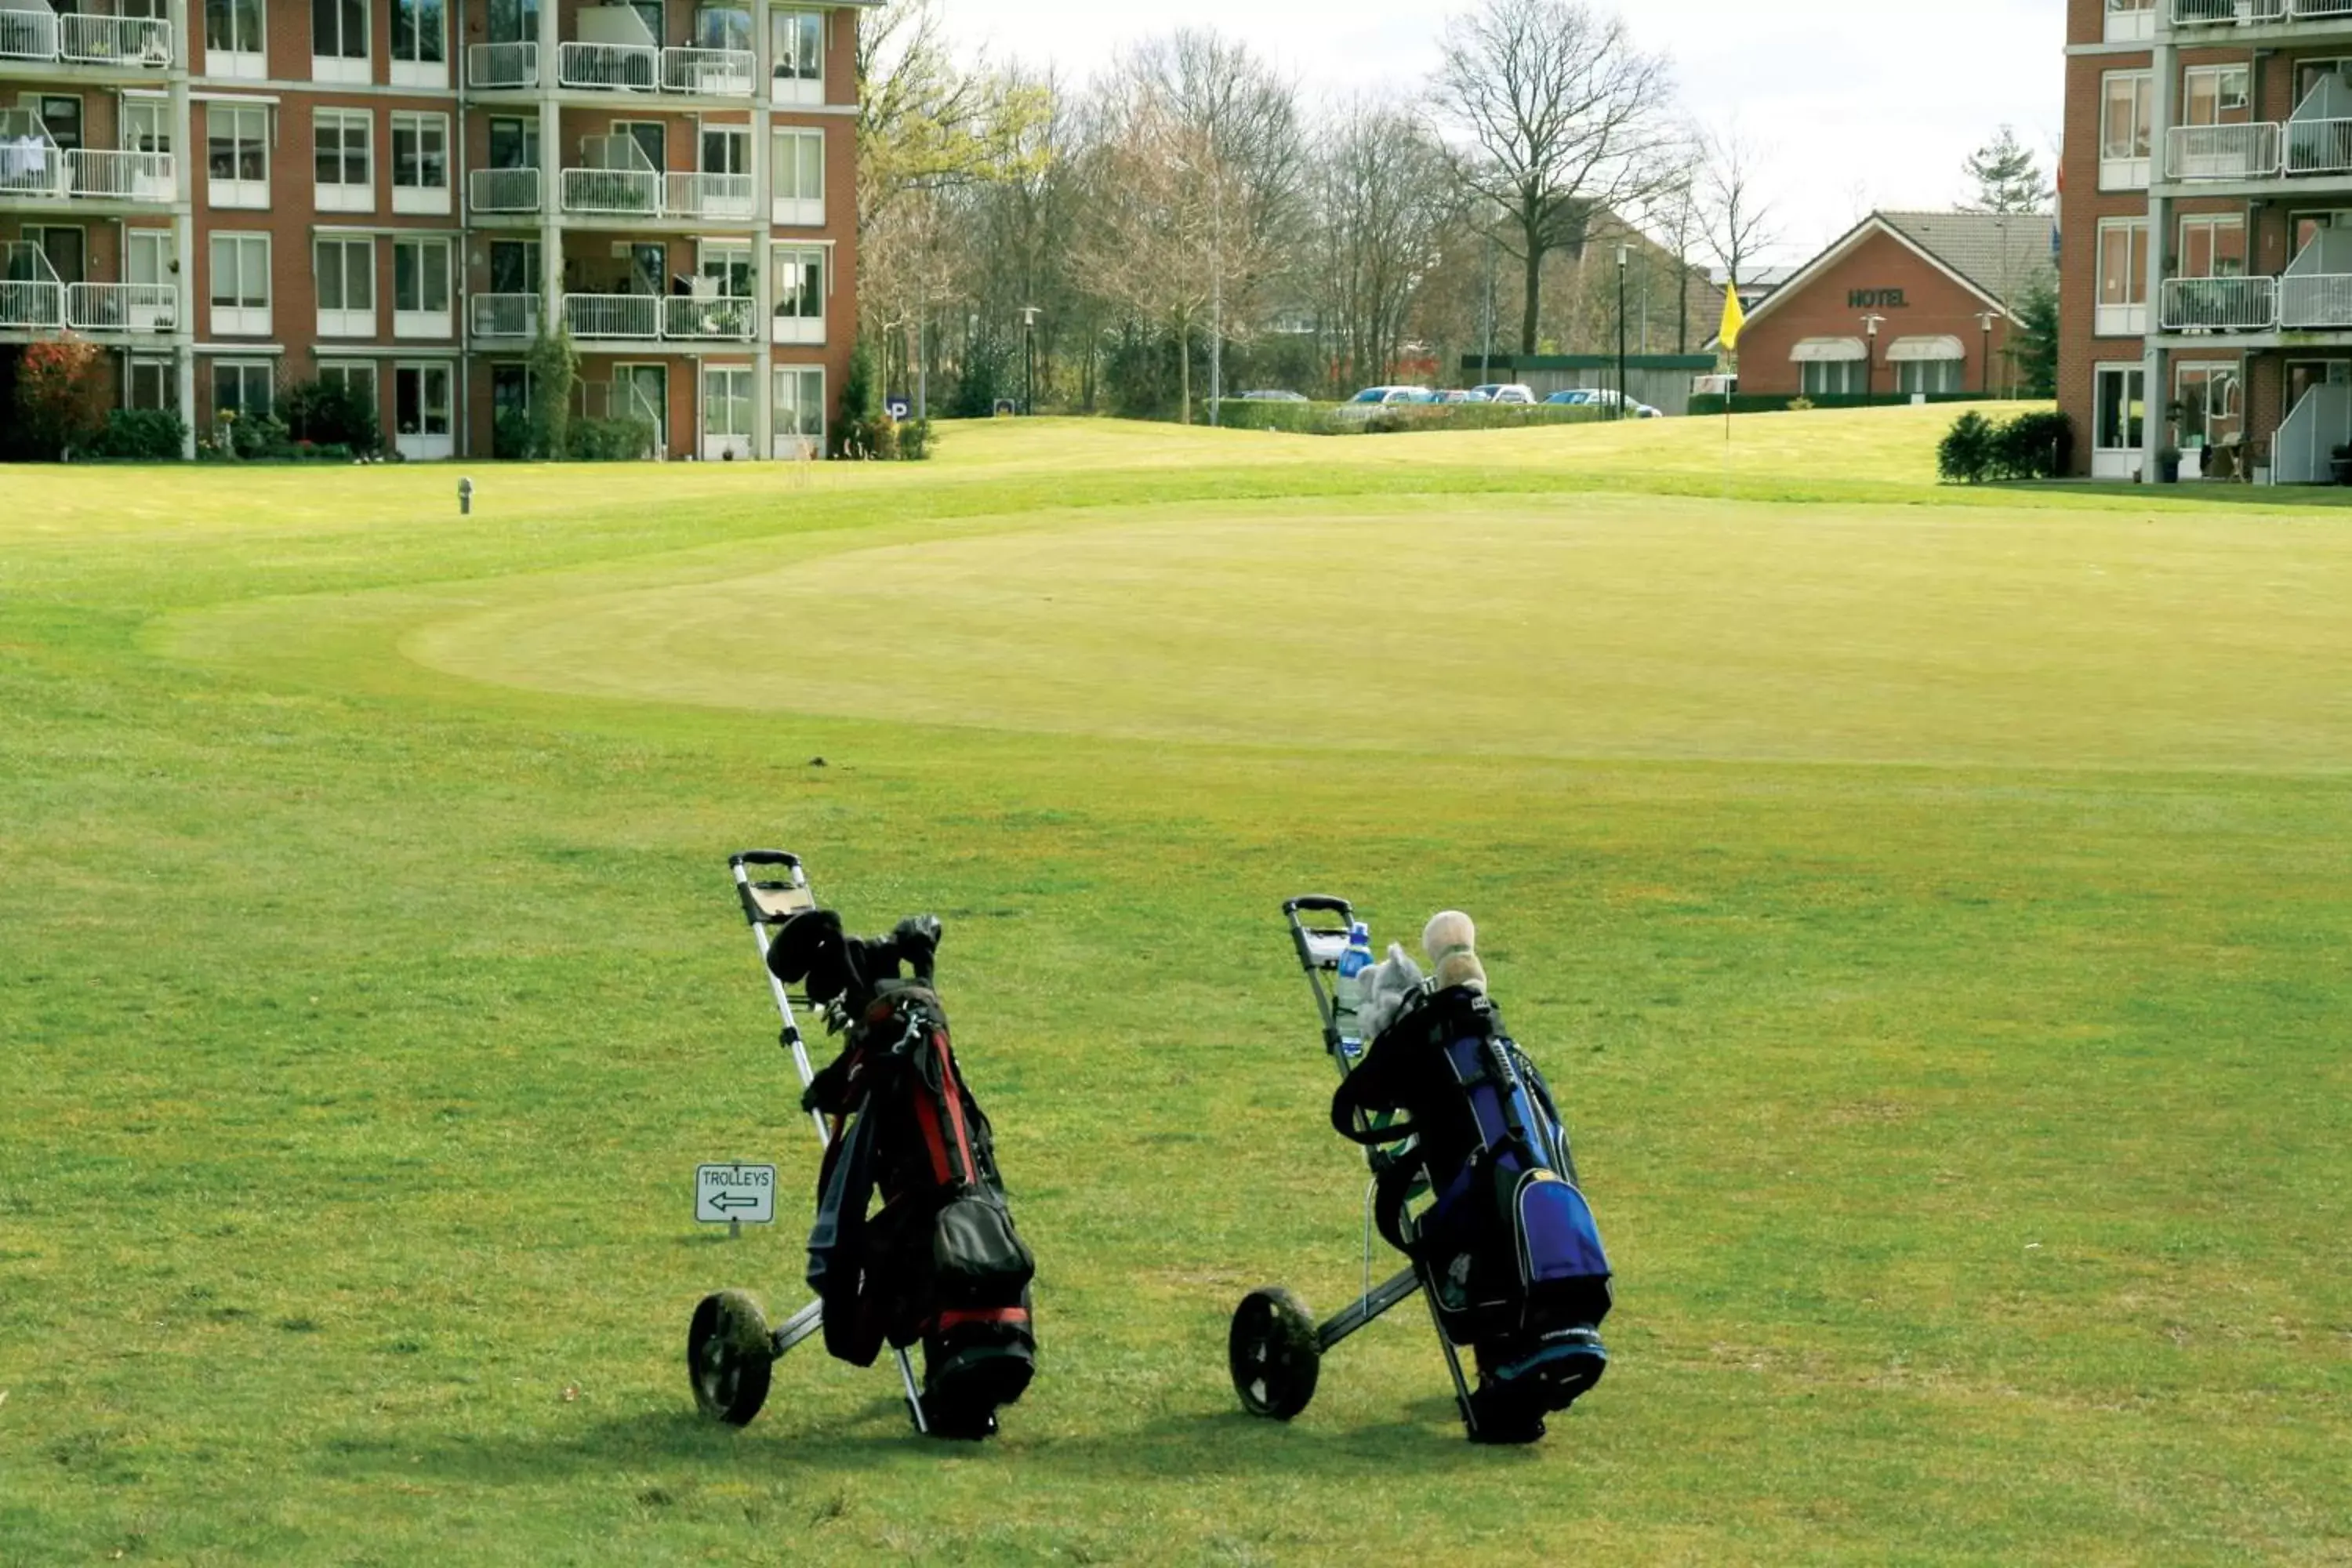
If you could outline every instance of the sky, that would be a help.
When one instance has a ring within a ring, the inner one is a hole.
[[[1948,208],[1963,195],[1962,160],[2006,122],[2053,168],[2062,123],[2064,0],[1636,0],[1619,7],[1641,47],[1671,57],[1688,112],[1716,128],[1735,123],[1764,150],[1782,261],[1801,262],[1872,208]],[[1206,26],[1248,42],[1317,100],[1357,93],[1413,95],[1433,74],[1442,21],[1470,0],[941,0],[960,41],[994,56],[1090,75],[1126,44],[1183,26]]]

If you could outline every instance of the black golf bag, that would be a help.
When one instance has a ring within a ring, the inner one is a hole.
[[[1335,1092],[1330,1119],[1342,1136],[1370,1148],[1416,1141],[1395,1158],[1375,1161],[1374,1217],[1383,1236],[1420,1266],[1443,1333],[1454,1344],[1473,1349],[1480,1375],[1476,1424],[1486,1439],[1507,1441],[1541,1427],[1544,1414],[1565,1407],[1599,1380],[1607,1360],[1596,1331],[1612,1306],[1611,1272],[1591,1212],[1580,1188],[1562,1121],[1536,1066],[1508,1037],[1497,1009],[1482,994],[1458,987],[1426,995],[1386,1028]],[[1416,1215],[1408,1206],[1424,1190],[1432,1202]]]
[[[906,921],[886,939],[845,938],[835,911],[814,909],[786,921],[767,951],[771,971],[787,985],[803,984],[845,1037],[840,1056],[814,1078],[802,1103],[832,1123],[809,1247],[808,1282],[822,1300],[824,1343],[835,1358],[869,1366],[885,1346],[924,1346],[923,1407],[933,1433],[982,1437],[995,1429],[994,1410],[1019,1398],[1034,1373],[1034,1344],[1029,1291],[1034,1259],[1013,1227],[994,1162],[990,1124],[958,1073],[943,1005],[930,985],[940,924],[929,916]]]

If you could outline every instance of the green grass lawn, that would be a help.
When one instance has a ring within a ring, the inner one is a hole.
[[[451,468],[7,470],[0,563],[0,1563],[1365,1562],[2352,1563],[2352,525],[2296,499],[1937,489],[1932,446],[1952,410],[1886,410],[1522,431],[1333,440],[1068,421],[950,428],[929,466],[488,468],[462,520]],[[1447,904],[1475,914],[1498,999],[1563,1098],[1621,1278],[1609,1378],[1533,1451],[1464,1444],[1425,1317],[1409,1306],[1341,1347],[1292,1426],[1244,1417],[1223,1370],[1226,1316],[1246,1289],[1279,1280],[1328,1313],[1361,1286],[1362,1165],[1325,1123],[1330,1080],[1277,908],[1309,889],[1353,896],[1388,941]],[[942,985],[1040,1271],[1041,1375],[992,1446],[945,1451],[909,1434],[889,1374],[795,1352],[750,1429],[698,1422],[681,1364],[689,1308],[723,1284],[794,1308],[814,1152],[723,866],[733,848],[792,847],[855,924],[943,915]],[[781,1163],[790,1222],[732,1243],[690,1224],[691,1167],[709,1158]]]

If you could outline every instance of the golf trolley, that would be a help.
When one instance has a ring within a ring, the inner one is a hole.
[[[1434,1154],[1407,1119],[1350,1097],[1356,1109],[1336,1110],[1366,1153],[1374,1186],[1367,1194],[1365,1288],[1358,1300],[1319,1325],[1297,1294],[1277,1286],[1253,1291],[1234,1311],[1229,1336],[1229,1368],[1240,1401],[1251,1414],[1286,1421],[1304,1411],[1316,1391],[1322,1356],[1417,1291],[1427,1303],[1466,1432],[1473,1442],[1524,1443],[1543,1435],[1543,1411],[1561,1409],[1598,1380],[1607,1358],[1589,1321],[1521,1336],[1507,1359],[1489,1363],[1489,1340],[1466,1328],[1477,1310],[1460,1271],[1469,1260],[1457,1252],[1450,1266],[1440,1254],[1442,1206],[1412,1207],[1432,1197]],[[1464,1065],[1451,1064],[1454,1079],[1486,1102],[1478,1122],[1520,1162],[1507,1170],[1538,1205],[1589,1232],[1590,1224],[1556,1114],[1533,1067],[1500,1032],[1463,1040]],[[1372,1045],[1343,1034],[1337,984],[1356,916],[1344,899],[1309,895],[1283,905],[1297,960],[1314,996],[1326,1050],[1346,1083],[1366,1065]],[[1390,1279],[1374,1285],[1369,1261],[1376,1193],[1382,1232],[1414,1261]],[[1531,1288],[1522,1302],[1554,1301],[1547,1277],[1528,1272],[1534,1231],[1520,1229],[1517,1276]],[[1433,993],[1418,1026],[1445,1031],[1449,1003],[1467,993]],[[1468,1331],[1478,1347],[1480,1384],[1474,1393],[1460,1353]],[[1578,1267],[1607,1276],[1593,1232]],[[1478,1017],[1499,1025],[1480,996],[1470,999]],[[1468,1178],[1457,1175],[1447,1188],[1458,1197]],[[1536,1242],[1541,1251],[1558,1237],[1553,1231]]]
[[[822,1328],[823,1302],[815,1300],[772,1328],[756,1300],[743,1291],[730,1289],[707,1296],[695,1309],[689,1327],[687,1364],[698,1405],[706,1415],[737,1426],[748,1425],[759,1413],[768,1394],[774,1363]],[[776,929],[796,915],[816,909],[816,900],[798,856],[776,850],[748,850],[730,857],[730,873],[782,1024],[779,1041],[790,1054],[803,1090],[815,1078],[794,1006],[814,1010],[807,995],[796,997],[770,972],[766,960]],[[893,1347],[909,1416],[919,1433],[930,1431],[910,1358],[905,1347]],[[812,1110],[810,1115],[822,1152],[830,1143],[824,1116]],[[776,879],[758,879],[754,872],[777,872]]]

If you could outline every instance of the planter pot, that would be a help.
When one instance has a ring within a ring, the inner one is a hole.
[[[2331,459],[2330,466],[2334,483],[2339,486],[2352,485],[2352,458],[2336,458]]]
[[[2160,456],[2158,459],[2157,483],[2168,485],[2177,484],[2180,477],[2180,460],[2178,455],[2170,456]]]

